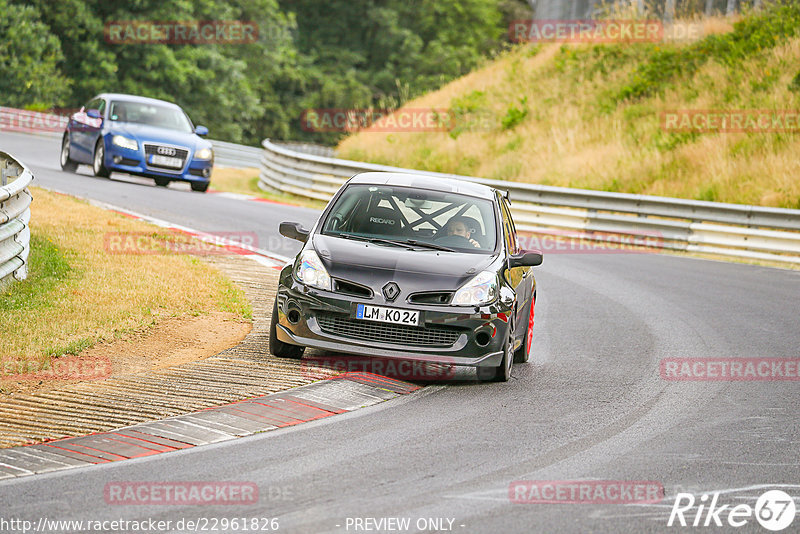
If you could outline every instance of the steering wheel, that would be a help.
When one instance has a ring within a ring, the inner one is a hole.
[[[447,236],[437,237],[435,240],[436,243],[444,246],[448,246],[462,248],[468,248],[470,249],[474,247],[468,238],[460,235],[445,235]]]

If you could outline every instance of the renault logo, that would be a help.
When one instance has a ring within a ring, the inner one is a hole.
[[[399,286],[394,282],[389,282],[382,288],[382,292],[387,301],[391,302],[395,300],[399,296],[400,292]]]
[[[176,155],[176,149],[169,147],[159,146],[157,149],[158,154],[164,155],[167,156],[172,156]]]

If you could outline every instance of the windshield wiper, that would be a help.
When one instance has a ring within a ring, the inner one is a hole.
[[[354,235],[352,234],[332,234],[338,237],[349,239],[363,241],[371,243],[387,244],[406,248],[410,249],[414,248],[413,244],[406,242],[395,241],[386,239],[378,238],[372,238]]]
[[[450,252],[455,252],[454,248],[446,247],[441,245],[425,242],[418,241],[411,239],[403,242],[405,244],[412,245],[416,247],[421,247]]]

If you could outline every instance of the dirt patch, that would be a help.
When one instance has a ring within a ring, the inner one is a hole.
[[[72,361],[79,360],[89,363],[78,367],[82,369],[100,369],[98,375],[103,374],[102,369],[110,370],[110,377],[116,377],[160,369],[205,359],[236,346],[251,332],[252,324],[239,320],[234,313],[212,312],[204,315],[162,319],[155,325],[147,329],[110,342],[101,343],[80,353],[78,358],[64,356]],[[31,393],[53,389],[64,385],[78,383],[83,380],[44,379],[37,380],[0,380],[0,399],[22,392]]]

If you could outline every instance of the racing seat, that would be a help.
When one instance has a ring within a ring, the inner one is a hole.
[[[365,234],[370,234],[392,236],[406,236],[406,230],[402,226],[401,218],[393,209],[384,207],[374,207],[363,215],[355,226],[354,231]]]
[[[481,226],[477,220],[471,217],[465,216],[461,216],[460,219],[464,221],[468,229],[471,233],[471,237],[481,245],[481,248],[485,248],[486,244],[484,237],[485,237],[481,230]]]

